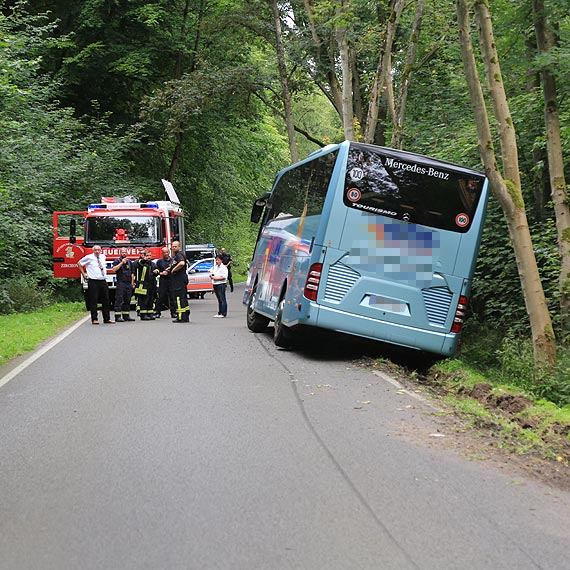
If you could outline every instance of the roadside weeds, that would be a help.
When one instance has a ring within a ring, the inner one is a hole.
[[[362,358],[357,361],[357,365],[380,372],[396,379],[412,393],[423,393],[438,406],[433,413],[444,425],[451,438],[441,438],[444,445],[457,448],[464,456],[471,460],[505,463],[558,489],[570,490],[570,414],[567,408],[562,409],[547,401],[535,401],[517,389],[501,386],[494,386],[474,371],[439,364],[425,370],[410,370],[389,360]]]

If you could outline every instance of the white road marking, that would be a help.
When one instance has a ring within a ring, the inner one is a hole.
[[[50,341],[44,346],[35,352],[22,363],[0,378],[0,388],[6,384],[24,370],[30,365],[54,347],[72,333],[86,321],[90,319],[90,315],[87,315],[77,322],[68,329]]]

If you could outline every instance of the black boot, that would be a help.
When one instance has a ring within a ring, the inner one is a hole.
[[[115,322],[123,322],[123,317],[121,315],[117,315],[116,313],[115,318]]]

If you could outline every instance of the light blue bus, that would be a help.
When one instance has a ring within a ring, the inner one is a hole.
[[[481,172],[408,152],[365,144],[346,141],[340,144],[328,146],[310,155],[307,159],[279,172],[272,190],[254,202],[251,220],[261,225],[249,272],[244,302],[247,306],[247,327],[254,332],[262,332],[273,320],[275,345],[289,348],[294,342],[298,327],[310,326],[342,332],[446,356],[454,354],[458,347],[481,237],[489,190],[486,176]]]

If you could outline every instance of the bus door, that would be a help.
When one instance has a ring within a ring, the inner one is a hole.
[[[53,269],[55,278],[80,278],[80,273],[77,263],[86,253],[84,246],[83,224],[86,213],[77,211],[69,211],[65,212],[53,212],[53,230],[54,234],[53,245]]]

